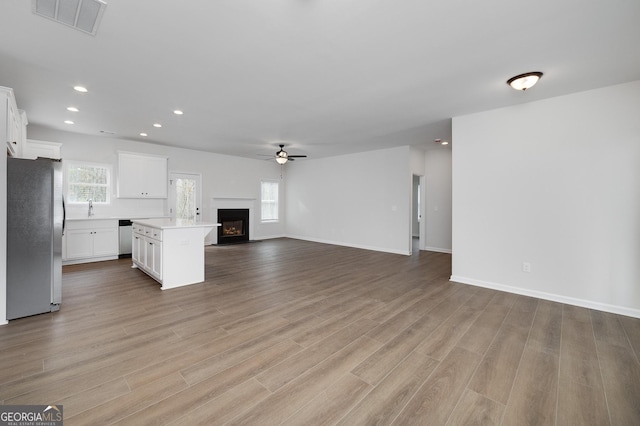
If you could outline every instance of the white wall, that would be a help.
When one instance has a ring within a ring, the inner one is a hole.
[[[640,81],[456,118],[453,118],[453,281],[479,285],[633,316],[640,317]],[[523,273],[522,262],[531,262],[531,273]]]
[[[406,146],[396,148],[318,159],[313,159],[287,164],[287,206],[286,215],[288,236],[300,239],[403,254],[409,254],[411,249],[411,194],[412,180],[410,168],[410,149]]]
[[[169,171],[200,173],[202,177],[202,221],[216,221],[218,217],[212,217],[211,206],[213,197],[246,198],[255,199],[258,214],[253,223],[255,235],[251,235],[251,239],[262,239],[284,235],[284,222],[261,224],[259,221],[260,179],[280,180],[280,171],[278,165],[274,162],[222,155],[199,151],[162,146],[134,141],[92,136],[81,135],[45,129],[30,125],[28,129],[29,138],[62,143],[62,160],[80,160],[112,164],[114,173],[117,173],[117,150],[169,156]],[[159,216],[168,214],[167,200],[119,199],[115,197],[115,182],[114,182],[111,206],[94,206],[95,217],[121,216]],[[68,206],[67,217],[87,217],[87,206],[73,206]],[[284,213],[285,200],[281,198],[281,213]]]
[[[423,218],[424,218],[425,237],[424,250],[451,253],[452,243],[452,152],[450,146],[444,146],[436,149],[431,149],[425,152],[424,158],[425,164],[425,179],[426,192]]]

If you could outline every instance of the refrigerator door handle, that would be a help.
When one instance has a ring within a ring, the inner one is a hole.
[[[65,205],[64,196],[62,196],[62,210],[63,214],[62,223],[62,235],[64,235],[66,220],[66,210]]]

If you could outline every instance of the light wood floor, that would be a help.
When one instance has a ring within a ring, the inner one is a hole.
[[[449,282],[451,257],[447,254],[424,252],[403,256],[287,239],[280,239],[251,244],[206,248],[206,283],[161,292],[158,284],[123,260],[64,267],[62,311],[13,321],[0,329],[0,402],[7,404],[63,404],[66,425],[153,424],[314,425],[318,424],[479,425],[639,425],[640,421],[640,320]]]

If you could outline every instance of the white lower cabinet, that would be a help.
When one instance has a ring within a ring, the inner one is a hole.
[[[162,281],[162,231],[158,229],[134,225],[133,229],[132,252],[132,260],[136,266],[142,269],[158,281]]]
[[[64,235],[64,245],[63,258],[64,264],[84,263],[89,262],[114,259],[118,257],[118,222],[115,220],[68,220],[66,224],[66,229]]]

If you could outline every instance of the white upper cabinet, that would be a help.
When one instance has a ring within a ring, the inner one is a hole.
[[[27,121],[26,114],[23,110],[18,110],[15,99],[14,94],[12,89],[4,87],[0,87],[0,118],[6,123],[6,127],[1,133],[5,138],[8,154],[15,157],[22,157],[22,152],[26,137],[26,129]]]
[[[61,159],[61,149],[62,145],[61,143],[41,141],[35,140],[26,140],[23,151],[23,158],[35,159],[39,157],[55,159]]]
[[[118,154],[118,167],[117,194],[118,198],[167,198],[168,168],[168,157],[126,152],[119,151]]]

